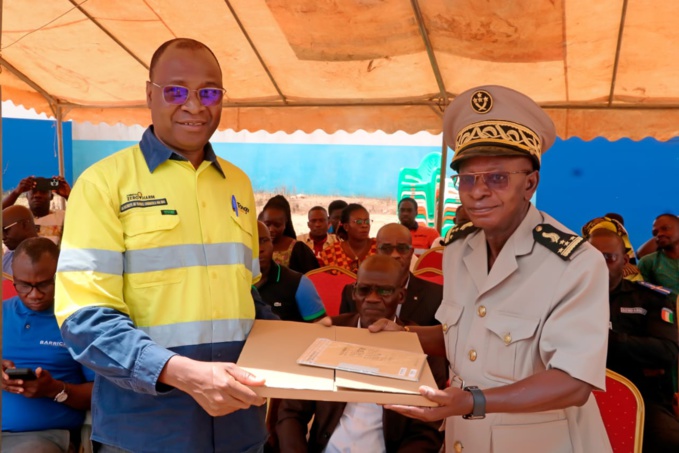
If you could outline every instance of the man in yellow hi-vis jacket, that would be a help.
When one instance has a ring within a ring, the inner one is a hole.
[[[263,401],[248,386],[262,385],[264,381],[238,368],[235,363],[256,316],[268,318],[272,314],[253,302],[251,286],[259,277],[257,227],[251,182],[241,170],[216,155],[208,141],[219,124],[224,93],[221,70],[215,55],[202,43],[188,39],[176,39],[161,45],[152,58],[146,92],[154,123],[145,132],[140,142],[97,163],[81,174],[70,197],[57,276],[56,313],[66,345],[77,359],[97,373],[93,398],[93,440],[103,444],[102,451],[168,452],[205,451],[259,452],[265,440]]]

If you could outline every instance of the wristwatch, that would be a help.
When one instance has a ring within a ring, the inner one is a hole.
[[[66,393],[67,388],[65,382],[62,382],[62,383],[64,387],[62,391],[57,394],[54,398],[54,401],[59,403],[63,403],[67,400],[69,396],[67,392]]]
[[[473,408],[470,414],[463,415],[463,419],[473,420],[480,419],[484,419],[486,411],[486,400],[482,390],[475,386],[466,386],[463,390],[471,393],[473,400]]]

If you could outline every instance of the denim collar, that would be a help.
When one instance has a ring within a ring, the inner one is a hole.
[[[139,145],[150,172],[153,173],[158,166],[168,160],[177,160],[186,161],[189,160],[169,148],[165,145],[155,136],[152,125],[145,130]],[[209,141],[205,146],[204,151],[204,160],[210,162],[223,177],[226,177],[219,163],[216,155]]]

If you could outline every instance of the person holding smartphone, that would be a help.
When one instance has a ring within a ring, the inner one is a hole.
[[[3,301],[2,420],[2,452],[26,451],[37,452],[67,452],[71,443],[70,430],[79,430],[83,423],[86,411],[90,408],[94,374],[73,359],[64,345],[54,313],[54,280],[59,252],[57,247],[50,239],[37,237],[24,240],[15,250],[12,264],[14,277],[14,286],[19,296]]]
[[[2,202],[3,209],[13,205],[22,194],[26,193],[29,208],[33,215],[39,236],[49,238],[59,246],[62,237],[65,214],[64,209],[52,209],[52,201],[55,193],[66,200],[70,197],[71,188],[67,181],[61,176],[54,176],[50,178],[29,176],[20,181],[16,188],[5,197]]]

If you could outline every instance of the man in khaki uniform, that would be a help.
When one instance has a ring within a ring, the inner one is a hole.
[[[443,267],[445,278],[443,301],[436,315],[442,326],[404,329],[417,332],[427,354],[446,354],[451,366],[452,386],[444,391],[423,387],[421,393],[441,406],[437,408],[387,406],[405,415],[425,420],[446,419],[446,447],[452,452],[606,452],[611,450],[592,390],[604,388],[608,327],[608,274],[602,255],[571,231],[529,203],[538,186],[541,155],[555,142],[554,124],[539,106],[521,93],[499,86],[478,87],[459,95],[447,109],[444,118],[444,140],[455,152],[451,167],[460,173],[453,178],[471,222],[454,227],[446,237]],[[383,319],[372,326],[371,330],[404,330]]]

